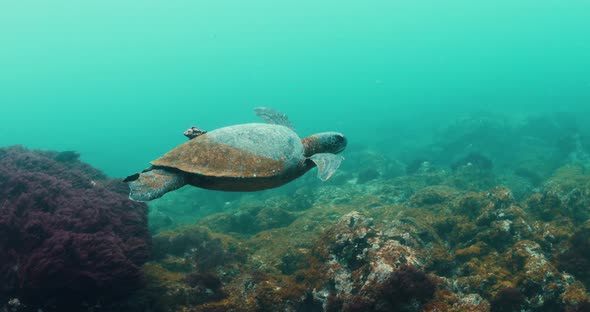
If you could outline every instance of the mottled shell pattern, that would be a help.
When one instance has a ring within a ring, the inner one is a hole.
[[[184,143],[152,162],[152,165],[175,168],[185,172],[218,177],[273,177],[296,168],[298,164],[304,160],[304,148],[298,135],[290,128],[275,124],[250,123],[220,128],[199,136]]]

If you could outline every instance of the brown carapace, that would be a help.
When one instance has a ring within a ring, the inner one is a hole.
[[[160,197],[187,184],[202,188],[227,191],[256,191],[281,186],[299,177],[314,167],[318,166],[318,177],[324,181],[330,178],[340,165],[343,157],[336,155],[345,149],[348,140],[341,134],[336,132],[328,132],[316,134],[303,139],[299,138],[285,115],[267,108],[257,108],[255,113],[269,123],[250,123],[224,127],[208,132],[201,133],[173,149],[161,157],[151,162],[152,166],[140,173],[129,176],[124,181],[130,183],[130,199],[137,201],[149,201]]]

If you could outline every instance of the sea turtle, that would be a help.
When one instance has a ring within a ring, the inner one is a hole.
[[[318,177],[324,181],[328,180],[339,166],[344,157],[335,155],[344,150],[348,142],[342,133],[332,132],[318,133],[302,139],[296,134],[286,115],[265,107],[255,108],[256,114],[267,122],[241,124],[220,128],[209,132],[193,127],[183,133],[189,140],[173,149],[161,157],[151,162],[151,166],[143,171],[127,177],[124,181],[130,184],[130,198],[135,201],[149,201],[160,197],[187,184],[206,189],[229,191],[255,191],[277,187],[292,181],[317,165]]]

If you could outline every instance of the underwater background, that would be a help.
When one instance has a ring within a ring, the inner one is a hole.
[[[0,3],[0,281],[0,311],[287,311],[590,311],[590,39],[590,1],[456,1],[226,1],[54,1],[7,1]],[[181,133],[192,125],[208,130],[241,123],[260,122],[252,110],[262,105],[286,113],[301,137],[324,131],[340,131],[349,139],[342,166],[329,182],[319,182],[315,169],[281,188],[251,193],[227,193],[187,187],[146,204],[130,202],[122,178],[146,168],[150,162],[187,139]]]

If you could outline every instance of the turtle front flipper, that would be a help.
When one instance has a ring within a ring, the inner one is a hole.
[[[185,185],[185,180],[183,174],[176,173],[161,169],[149,169],[144,172],[127,177],[123,182],[129,182],[130,190],[129,198],[135,201],[144,202],[159,198],[166,193],[177,189]]]
[[[339,167],[344,157],[335,154],[327,153],[319,153],[313,155],[309,158],[317,165],[318,169],[317,177],[323,181],[327,181],[335,172]]]
[[[265,107],[258,107],[254,109],[257,116],[261,118],[265,121],[270,124],[275,124],[284,126],[289,128],[295,130],[293,126],[286,115],[282,113],[272,109]]]

